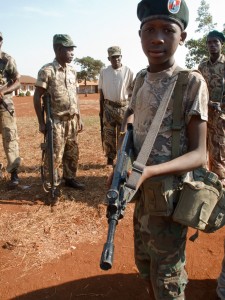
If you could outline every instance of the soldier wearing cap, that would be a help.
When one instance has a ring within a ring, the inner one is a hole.
[[[154,293],[153,298],[157,300],[185,300],[184,291],[188,280],[185,268],[186,260],[185,252],[188,227],[173,221],[172,217],[177,201],[177,189],[183,181],[188,179],[191,171],[205,164],[206,160],[206,143],[208,94],[206,82],[199,72],[190,71],[185,85],[182,92],[182,106],[179,102],[180,96],[175,87],[176,81],[181,79],[178,75],[182,69],[176,64],[174,56],[178,46],[183,44],[187,34],[185,30],[188,24],[188,8],[184,0],[143,0],[138,4],[137,11],[138,18],[141,22],[139,33],[143,51],[149,62],[148,68],[144,71],[139,72],[136,77],[131,100],[122,125],[122,132],[126,129],[127,121],[133,118],[133,134],[135,159],[140,152],[144,143],[151,126],[162,101],[170,101],[163,118],[147,162],[143,169],[137,163],[133,172],[139,171],[141,177],[136,183],[136,187],[139,191],[136,196],[134,215],[134,239],[135,261],[141,276],[150,284],[150,291]],[[179,150],[178,156],[173,153],[173,133],[174,111],[177,106],[181,108],[182,127],[179,133],[179,138],[176,146]]]
[[[54,151],[54,165],[60,175],[60,177],[65,179],[65,185],[72,188],[84,190],[84,185],[76,179],[76,175],[77,171],[79,154],[78,143],[78,132],[83,131],[83,124],[81,117],[76,90],[76,72],[74,68],[70,63],[72,62],[74,55],[74,48],[76,47],[70,36],[66,34],[56,34],[53,38],[53,46],[55,54],[55,58],[52,62],[45,65],[39,70],[36,85],[34,96],[34,105],[39,124],[39,129],[41,133],[45,134],[45,123],[41,108],[43,95],[48,92],[51,98],[51,110],[53,121]]]
[[[225,126],[224,122],[225,112],[225,56],[222,52],[224,41],[225,43],[225,38],[223,33],[216,30],[211,30],[206,37],[206,46],[209,53],[209,58],[203,60],[198,67],[207,83],[209,94],[209,109],[208,114],[209,118],[208,123],[207,139],[208,143],[208,151],[209,169],[218,175],[224,187],[225,187],[225,153],[224,149],[225,145],[224,141],[225,139]],[[218,282],[217,293],[221,300],[225,300],[225,259],[224,257],[221,273]],[[225,253],[225,246],[224,251]]]
[[[3,42],[3,36],[0,31],[0,133],[2,134],[3,146],[6,155],[7,161],[7,165],[6,170],[10,173],[11,179],[9,183],[9,188],[14,188],[18,186],[19,182],[18,173],[18,169],[21,164],[21,159],[19,155],[19,149],[17,129],[15,110],[13,100],[13,92],[20,88],[20,82],[19,80],[20,76],[16,64],[15,60],[9,55],[1,50]]]
[[[107,160],[107,165],[113,165],[113,162],[116,157],[118,140],[119,138],[121,125],[125,110],[127,109],[132,90],[133,74],[131,70],[126,66],[121,63],[122,56],[120,47],[116,46],[108,47],[108,60],[112,63],[108,67],[104,68],[100,71],[99,83],[100,101],[100,112],[101,124],[103,124],[102,132],[103,142],[103,147]]]

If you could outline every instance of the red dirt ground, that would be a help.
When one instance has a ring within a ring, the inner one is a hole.
[[[145,284],[138,276],[133,257],[133,245],[132,216],[128,213],[124,220],[120,221],[116,231],[114,264],[112,269],[108,271],[102,271],[99,267],[100,256],[106,237],[105,233],[100,237],[98,242],[93,244],[85,242],[79,243],[76,247],[75,251],[62,255],[58,258],[45,264],[40,268],[24,271],[23,261],[19,264],[15,264],[12,268],[9,263],[17,259],[10,250],[2,247],[5,241],[2,241],[0,236],[0,265],[1,269],[0,284],[0,299],[3,300],[15,299],[20,300],[42,300],[46,299],[57,300],[87,299],[128,300],[152,300],[155,298],[147,290]],[[224,228],[215,233],[209,234],[199,233],[199,237],[195,242],[187,241],[187,269],[189,276],[189,282],[186,291],[186,296],[187,300],[212,300],[216,299],[216,279],[219,275],[223,254],[223,246],[225,233]],[[98,95],[94,94],[87,97],[80,96],[81,111],[84,116],[94,116],[98,115]],[[18,120],[27,116],[35,116],[31,97],[16,97],[15,103]],[[0,199],[0,217],[5,212],[9,212],[13,213],[22,211],[24,202],[20,200],[4,201],[4,191]],[[98,156],[102,166],[98,172],[106,172],[105,161],[104,155],[102,153]],[[80,161],[81,165],[83,163],[84,155],[82,154]],[[85,152],[80,142],[81,153]],[[195,231],[189,230],[189,236]],[[30,176],[28,171],[24,176]],[[92,157],[88,157],[91,164]],[[105,219],[105,227],[107,230],[107,224]],[[88,188],[92,189],[91,183]]]

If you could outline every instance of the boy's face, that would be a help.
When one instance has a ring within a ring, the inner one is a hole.
[[[174,62],[174,54],[179,44],[182,45],[186,37],[186,32],[182,32],[179,25],[169,20],[159,19],[154,19],[144,23],[139,33],[141,40],[143,51],[147,57],[149,62],[150,68],[151,70],[155,69],[155,72],[171,67]]]
[[[207,48],[211,56],[211,54],[220,54],[222,50],[222,44],[220,40],[216,37],[208,37],[206,42]]]

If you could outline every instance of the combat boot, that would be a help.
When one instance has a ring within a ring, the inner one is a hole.
[[[18,186],[19,184],[19,180],[17,172],[17,170],[15,170],[11,172],[11,179],[9,184],[9,188],[14,188]]]
[[[65,178],[65,186],[66,186],[76,189],[81,190],[85,190],[85,185],[82,183],[81,183],[73,178],[71,179]]]

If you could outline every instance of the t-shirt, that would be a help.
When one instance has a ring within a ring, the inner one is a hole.
[[[114,69],[110,66],[101,69],[100,74],[98,88],[103,90],[104,97],[106,99],[116,102],[127,100],[129,95],[132,91],[133,75],[132,71],[126,66],[122,65],[119,69]]]

